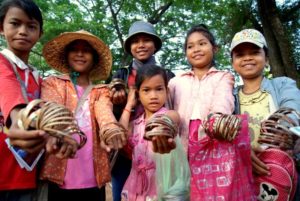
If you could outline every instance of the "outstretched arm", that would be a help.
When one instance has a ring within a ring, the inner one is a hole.
[[[109,152],[113,149],[119,149],[123,147],[127,142],[126,135],[126,133],[120,133],[110,138],[106,143],[101,136],[104,132],[104,130],[111,129],[120,130],[116,119],[113,114],[112,108],[113,106],[110,97],[110,90],[107,88],[101,88],[99,99],[96,101],[94,111],[95,109],[95,115],[100,129],[100,133],[101,145],[105,150]]]
[[[60,143],[60,142],[56,137],[50,136],[49,136],[47,140],[46,147],[47,152],[51,154],[54,154],[56,157],[61,159],[66,158],[73,158],[75,155],[77,151],[78,147],[76,140],[71,139],[71,138],[66,142]],[[65,92],[65,85],[63,86],[61,80],[55,77],[50,77],[43,81],[41,89],[41,98],[46,101],[50,101],[55,102],[62,105],[65,105],[65,101],[63,95],[60,91],[59,89],[63,89]]]
[[[7,136],[10,140],[10,143],[14,146],[18,147],[30,153],[37,152],[42,149],[45,143],[45,132],[36,130],[29,131],[25,131],[19,128],[17,124],[17,117],[19,110],[26,106],[26,102],[25,98],[22,93],[21,85],[17,78],[9,61],[0,54],[0,110],[4,118],[5,124],[9,129]],[[36,91],[38,94],[38,87],[36,87]]]
[[[153,150],[154,152],[164,154],[164,153],[168,153],[172,150],[176,148],[176,144],[173,138],[168,137],[164,136],[155,136],[152,138]],[[173,110],[168,110],[165,115],[169,117],[178,128],[180,123],[180,118],[179,114],[175,111]]]
[[[45,132],[40,130],[31,130],[29,131],[20,129],[17,124],[17,119],[18,113],[21,109],[17,107],[10,112],[10,118],[12,122],[11,126],[7,135],[9,137],[11,145],[18,147],[24,150],[29,153],[36,153],[40,151],[45,145],[47,136]]]

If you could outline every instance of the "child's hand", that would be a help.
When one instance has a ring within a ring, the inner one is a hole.
[[[59,139],[55,137],[51,136],[49,136],[49,137],[46,144],[46,151],[51,154],[54,154],[57,158],[61,159],[70,158],[74,158],[76,153],[78,149],[78,145],[75,139],[67,138],[67,141],[61,143]]]
[[[176,148],[176,144],[173,138],[168,138],[165,136],[155,136],[152,138],[153,152],[154,152],[162,154],[166,153],[170,153],[170,151]]]
[[[125,134],[120,134],[122,135],[117,135],[113,137],[109,140],[107,144],[102,140],[100,144],[100,146],[108,152],[110,152],[112,149],[117,150],[123,148],[127,143],[127,139]]]
[[[118,105],[125,104],[126,102],[126,93],[124,89],[121,89],[117,91],[116,88],[112,88],[111,91],[111,99],[112,103]]]
[[[251,150],[251,154],[252,164],[253,172],[259,175],[270,175],[269,168],[269,167],[264,163],[257,157],[255,152],[260,152],[264,151],[260,148],[252,148]]]
[[[7,136],[10,140],[10,144],[13,146],[20,148],[29,153],[38,153],[45,146],[48,135],[43,131],[39,130],[31,130],[27,131],[27,130],[20,129],[17,123],[18,119],[18,114],[21,108],[20,108],[15,107],[10,113],[10,118],[12,122],[11,126],[7,134]]]
[[[26,130],[22,130],[17,127],[12,125],[7,135],[10,140],[11,145],[22,149],[29,153],[36,153],[43,149],[46,143],[47,135],[44,131],[38,130],[32,130],[28,131]]]

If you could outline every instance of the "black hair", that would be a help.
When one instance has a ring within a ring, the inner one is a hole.
[[[0,26],[3,30],[3,25],[4,19],[9,8],[14,7],[20,8],[22,10],[27,14],[30,19],[34,19],[38,21],[40,26],[40,33],[44,32],[43,31],[43,21],[42,14],[39,8],[34,1],[30,0],[5,0],[1,3],[0,8]]]
[[[152,42],[153,40],[154,45],[157,50],[161,48],[160,47],[159,44],[161,43],[160,39],[158,37],[151,34],[145,33],[146,32],[141,32],[136,34],[135,34],[130,37],[129,42],[130,48],[132,44],[132,41],[139,36],[144,35],[150,38],[151,38]]]
[[[267,47],[265,46],[263,46],[263,49],[265,53],[266,58],[270,57],[269,56],[269,51]],[[231,56],[231,60],[233,56],[233,49],[230,54]],[[257,45],[257,47],[258,47],[258,46]]]
[[[144,65],[138,69],[135,81],[136,88],[139,90],[144,80],[145,81],[147,79],[157,75],[161,75],[164,80],[165,85],[166,89],[168,85],[168,80],[166,70],[163,68],[159,66],[152,64],[153,65],[148,64],[150,65]]]
[[[214,48],[217,48],[218,46],[216,42],[215,38],[211,32],[209,31],[208,27],[204,24],[198,24],[189,29],[186,35],[184,45],[184,51],[186,54],[187,47],[187,43],[189,38],[192,33],[198,32],[204,35],[209,41]],[[212,66],[215,65],[215,61],[213,57]]]
[[[92,45],[87,41],[83,39],[78,39],[74,40],[67,45],[66,46],[64,52],[66,61],[68,61],[68,57],[67,59],[68,54],[71,50],[73,44],[79,41],[84,41],[89,44],[92,49],[93,59],[93,63],[94,65],[98,63],[99,61],[99,57],[98,53]]]

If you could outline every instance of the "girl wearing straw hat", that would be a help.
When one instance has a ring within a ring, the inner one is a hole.
[[[110,89],[105,85],[93,85],[94,81],[106,79],[110,73],[112,62],[112,58],[111,53],[107,45],[97,37],[86,31],[81,30],[76,32],[66,32],[58,36],[49,42],[44,46],[43,53],[47,63],[54,69],[64,74],[64,75],[48,77],[42,84],[42,98],[49,101],[54,101],[64,105],[74,112],[80,128],[87,136],[87,142],[85,146],[79,150],[73,159],[66,160],[47,155],[41,171],[41,178],[50,181],[49,190],[49,200],[87,200],[91,201],[96,200],[105,200],[105,185],[110,179],[110,170],[107,152],[111,149],[115,149],[122,148],[126,143],[125,131],[117,122],[112,111],[112,104],[110,100]],[[101,148],[99,144],[105,144],[107,148],[107,150]]]

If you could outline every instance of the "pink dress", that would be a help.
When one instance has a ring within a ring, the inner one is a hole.
[[[144,114],[143,114],[133,121],[133,132],[130,137],[129,142],[132,147],[133,151],[132,160],[132,166],[130,174],[123,188],[122,195],[122,200],[127,201],[148,201],[157,200],[156,186],[155,169],[155,164],[153,158],[152,143],[143,139],[144,132],[145,128],[145,123]],[[158,114],[164,113],[168,110],[166,108],[162,108],[154,114]]]

